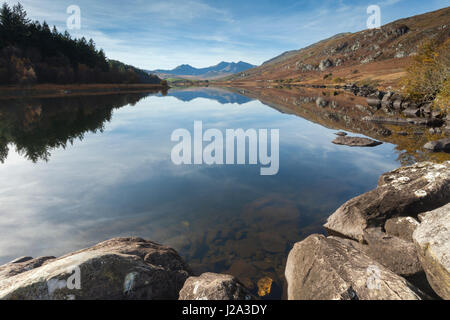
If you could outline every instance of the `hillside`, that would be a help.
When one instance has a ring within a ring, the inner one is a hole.
[[[290,51],[268,61],[259,67],[223,79],[227,81],[249,83],[262,80],[296,83],[324,84],[329,83],[368,83],[382,87],[393,86],[399,86],[398,82],[405,74],[405,67],[409,65],[412,56],[416,55],[418,48],[424,41],[434,39],[440,44],[450,37],[450,6],[440,10],[392,22],[378,29],[366,30],[355,33],[340,34],[299,50]]]
[[[176,77],[188,79],[213,79],[231,75],[248,70],[257,66],[241,61],[237,63],[231,62],[221,62],[214,66],[203,68],[196,68],[186,64],[181,65],[172,70],[155,70],[151,72],[165,79],[173,77]]]
[[[79,39],[73,39],[68,32],[60,33],[55,27],[51,30],[47,23],[32,22],[27,18],[27,14],[20,4],[10,7],[5,2],[0,11],[0,85],[59,84],[92,84],[96,83],[111,84],[160,84],[161,80],[156,76],[120,62],[107,59],[103,50],[97,49],[93,40]]]

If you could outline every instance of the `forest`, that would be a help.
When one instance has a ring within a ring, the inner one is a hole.
[[[46,83],[47,84],[87,84],[91,83],[120,84],[134,84],[138,83],[153,84],[161,84],[161,79],[144,71],[117,61],[107,59],[102,49],[97,49],[93,39],[88,40],[83,37],[75,40],[67,31],[61,33],[54,26],[52,30],[45,21],[42,23],[28,19],[26,11],[20,3],[11,7],[5,2],[0,9],[0,85],[25,85]]]

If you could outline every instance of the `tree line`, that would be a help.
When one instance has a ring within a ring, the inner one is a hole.
[[[28,19],[26,11],[20,3],[11,7],[5,2],[0,9],[0,85],[21,84],[52,83],[56,84],[89,83],[118,83],[123,84],[142,83],[157,84],[161,83],[161,79],[144,71],[117,61],[107,59],[103,50],[99,50],[92,39],[86,41],[86,38],[74,39],[66,30],[63,34],[53,27],[52,31],[46,21],[42,23]]]

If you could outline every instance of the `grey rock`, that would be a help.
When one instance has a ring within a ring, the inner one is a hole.
[[[333,66],[333,62],[329,59],[324,59],[326,60],[322,60],[319,65],[319,69],[322,71],[324,71],[329,68]]]
[[[381,107],[381,100],[376,97],[368,97],[367,100],[368,105],[372,107],[374,107],[378,109]]]
[[[319,107],[326,107],[328,105],[328,101],[327,101],[324,99],[320,97],[319,96],[316,100],[316,105]]]
[[[442,132],[443,131],[439,128],[430,128],[429,131],[430,134],[441,134]]]
[[[384,228],[387,234],[391,236],[394,236],[409,242],[413,242],[413,236],[412,238],[413,233],[420,223],[415,219],[411,217],[395,217],[397,218],[388,219],[385,224]]]
[[[400,238],[388,235],[377,228],[370,228],[365,230],[364,234],[364,238],[367,243],[367,250],[364,251],[376,261],[380,263],[396,274],[403,276],[413,276],[424,271],[418,258],[414,243],[400,239]]]
[[[341,136],[332,141],[332,143],[339,145],[344,145],[354,147],[374,147],[382,144],[382,142],[379,142],[368,138],[354,137],[345,136]]]
[[[392,103],[391,98],[393,94],[393,92],[388,92],[383,96],[382,101],[382,105],[385,106],[392,106]]]
[[[288,300],[419,300],[425,296],[419,289],[415,288],[407,281],[386,268],[355,247],[348,244],[348,240],[331,237],[327,238],[322,235],[311,235],[307,239],[295,244],[288,257],[285,273],[288,286],[287,290]]]
[[[249,292],[237,279],[230,275],[217,274],[213,273],[205,273],[198,277],[192,277],[188,278],[180,292],[179,300],[249,300],[253,299],[252,295]]]
[[[394,101],[393,104],[393,108],[397,110],[400,110],[402,105],[402,100],[398,99]]]
[[[431,113],[431,117],[434,118],[440,118],[438,119],[442,118],[442,112],[440,111],[432,111]]]
[[[444,206],[421,215],[422,221],[413,234],[414,241],[416,245],[420,261],[425,271],[428,280],[431,286],[440,297],[446,300],[450,300],[450,203]]]
[[[336,132],[338,133],[334,133],[338,136],[343,136],[341,137],[346,136],[348,135],[348,134],[344,132]]]
[[[377,132],[378,134],[385,137],[390,136],[392,135],[392,131],[386,128],[380,128]]]
[[[432,104],[428,103],[429,104],[426,104],[420,108],[421,112],[425,115],[427,116],[431,116],[432,110]]]
[[[0,281],[5,278],[9,277],[31,270],[39,267],[56,258],[52,256],[48,256],[44,257],[41,257],[28,259],[31,257],[24,257],[16,259],[9,263],[0,267]]]
[[[417,163],[411,166],[403,167],[384,174],[380,177],[377,188],[350,200],[344,204],[328,218],[327,222],[324,226],[331,235],[342,235],[358,241],[364,241],[364,230],[370,227],[383,227],[388,219],[401,216],[417,217],[419,213],[435,209],[450,202],[450,160],[440,164],[436,164],[429,162]]]
[[[403,109],[403,114],[408,117],[418,117],[420,114],[420,109],[412,108],[408,108],[404,110]]]
[[[34,258],[27,256],[23,256],[25,257],[20,257],[10,262],[12,264],[20,263],[28,261],[33,259]]]
[[[435,152],[450,152],[450,138],[445,138],[443,139],[429,142],[424,145],[424,148],[430,151]]]
[[[78,299],[82,300],[113,299],[157,299],[178,299],[179,292],[191,272],[176,251],[153,242],[138,238],[117,238],[100,243],[93,247],[81,250],[56,259],[48,259],[41,265],[33,269],[23,270],[15,275],[4,271],[10,269],[8,265],[2,266],[4,272],[0,272],[0,299],[27,300],[55,300]],[[77,275],[77,271],[79,276],[79,288],[72,281],[72,277]],[[69,283],[76,286],[69,286]]]
[[[395,58],[403,58],[407,56],[407,53],[403,51],[400,51],[395,54]]]

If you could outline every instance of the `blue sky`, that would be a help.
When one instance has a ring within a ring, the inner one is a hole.
[[[66,12],[68,5],[78,5],[81,10],[81,30],[70,30],[72,36],[93,38],[99,47],[103,48],[109,58],[117,59],[144,69],[170,69],[185,63],[198,67],[205,67],[216,64],[221,61],[244,61],[258,65],[267,60],[285,51],[301,48],[337,33],[359,31],[365,28],[368,16],[366,10],[369,5],[376,4],[381,7],[382,25],[401,18],[436,10],[448,6],[450,1],[446,0],[390,0],[372,1],[354,0],[320,1],[302,0],[119,0],[21,0],[32,20],[45,20],[51,25],[56,25],[61,32],[66,29],[66,21],[69,16]],[[6,0],[10,4],[16,4],[17,0]]]

